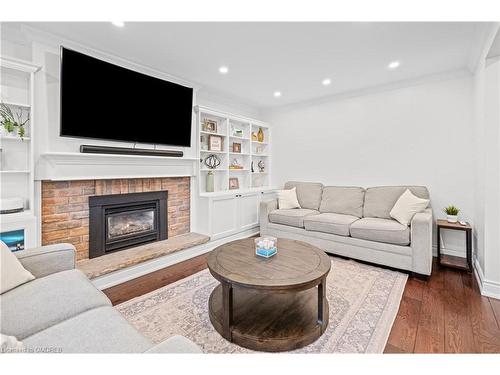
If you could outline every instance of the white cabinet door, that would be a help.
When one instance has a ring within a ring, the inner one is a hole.
[[[241,194],[238,199],[239,230],[245,230],[250,229],[258,226],[259,222],[258,212],[258,208],[260,201],[259,193],[249,193],[245,194]]]
[[[238,197],[234,195],[227,196],[215,197],[211,199],[211,213],[209,216],[209,220],[211,220],[211,235],[212,239],[218,239],[232,234],[238,231],[238,217],[237,213],[238,205]]]

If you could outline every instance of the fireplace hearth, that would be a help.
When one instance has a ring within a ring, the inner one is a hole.
[[[150,192],[89,196],[89,258],[95,258],[113,252],[150,242],[167,239],[167,191]]]

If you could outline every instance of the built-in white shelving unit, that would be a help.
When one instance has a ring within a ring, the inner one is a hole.
[[[213,195],[228,192],[226,193],[242,192],[270,188],[270,157],[271,133],[269,124],[264,122],[200,106],[194,107],[197,113],[198,147],[200,162],[199,173],[199,191],[201,196]],[[221,161],[220,167],[211,170],[214,174],[214,192],[207,192],[206,183],[206,175],[210,170],[204,163],[205,159],[212,154],[216,155]],[[222,140],[222,151],[210,150],[209,142],[210,136],[219,136]],[[216,123],[216,131],[208,131],[204,128],[204,124],[207,120]],[[252,133],[257,134],[261,128],[264,135],[264,141],[260,142],[252,139]],[[237,178],[239,183],[239,189],[229,189],[229,182],[230,178]],[[240,144],[241,153],[233,149],[233,144]],[[259,161],[264,165],[264,172],[259,167]],[[238,169],[232,168],[236,164],[243,168]]]
[[[34,109],[34,77],[39,68],[29,62],[5,56],[0,56],[0,101],[10,107],[14,114],[21,114],[21,116],[29,116],[29,121],[25,126],[26,132],[22,140],[17,134],[7,133],[2,126],[0,133],[0,198],[23,198],[24,208],[23,212],[0,215],[1,232],[6,232],[14,230],[25,230],[25,243],[27,247],[36,246],[36,225],[34,213],[34,145],[33,140],[35,136]]]
[[[256,120],[200,106],[196,106],[195,110],[197,115],[199,169],[198,178],[199,191],[198,210],[196,217],[197,223],[197,231],[209,235],[214,240],[232,236],[250,236],[259,232],[259,210],[260,202],[274,198],[274,189],[270,186],[271,176],[270,161],[271,131],[269,124]],[[208,169],[203,160],[212,154],[220,158],[221,164],[217,169],[212,169],[214,181],[214,192],[207,192],[206,188]],[[209,150],[208,142],[211,135],[219,136],[222,140],[222,151]],[[207,132],[203,126],[205,120],[216,122],[216,132]],[[264,134],[264,142],[252,141],[252,132],[257,134],[260,128]],[[229,189],[229,180],[237,177],[239,184],[239,189]],[[242,169],[230,169],[236,158]],[[233,151],[233,142],[241,145],[240,152]],[[260,171],[257,163],[262,160],[264,164],[264,173]]]

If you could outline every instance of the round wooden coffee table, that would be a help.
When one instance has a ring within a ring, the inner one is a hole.
[[[254,239],[250,238],[227,243],[217,248],[208,256],[208,267],[211,273],[220,283],[211,294],[209,302],[209,316],[214,327],[225,339],[252,350],[277,352],[296,349],[312,343],[322,335],[328,324],[329,308],[325,293],[326,287],[326,278],[331,266],[331,259],[320,249],[304,242],[278,238],[278,254],[268,259],[255,255]]]

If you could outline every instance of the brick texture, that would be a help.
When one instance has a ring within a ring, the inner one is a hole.
[[[108,180],[52,181],[42,181],[42,245],[65,242],[73,243],[77,250],[77,260],[88,259],[89,255],[89,216],[88,197],[96,195],[119,194],[137,192],[168,191],[168,238],[190,232],[190,177],[180,177],[177,178],[112,179]]]

